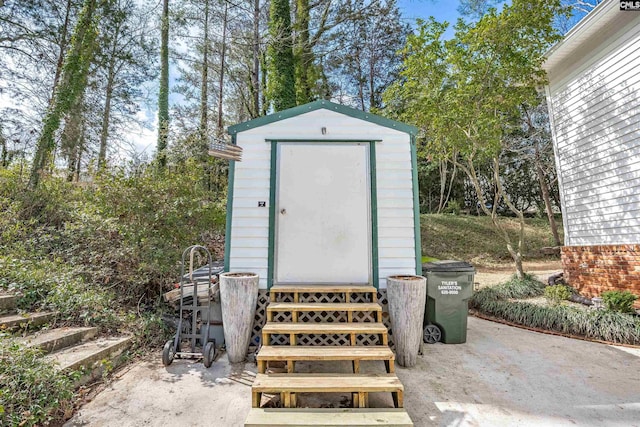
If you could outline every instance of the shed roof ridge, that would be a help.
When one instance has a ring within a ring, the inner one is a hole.
[[[326,100],[318,100],[309,103],[271,114],[253,119],[245,122],[230,126],[227,129],[228,134],[233,135],[246,130],[252,129],[272,123],[301,115],[310,112],[322,109],[333,111],[355,118],[393,129],[413,135],[416,135],[418,131],[417,127],[403,123],[372,113],[356,109],[345,105],[339,104]]]

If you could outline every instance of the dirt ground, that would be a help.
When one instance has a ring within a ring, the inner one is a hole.
[[[542,334],[470,317],[466,344],[453,345],[426,345],[416,367],[410,369],[398,368],[397,372],[405,387],[405,406],[416,426],[640,426],[640,349],[630,349]],[[231,427],[242,426],[251,405],[250,386],[256,367],[252,364],[233,366],[228,364],[224,355],[207,370],[201,363],[177,360],[168,368],[162,367],[159,350],[157,356],[132,365],[90,402],[86,404],[66,426],[202,426]],[[379,394],[371,398],[371,406],[386,407],[392,405],[390,396]],[[348,396],[338,396],[332,398],[333,405],[348,404]],[[313,396],[301,397],[300,403],[314,406],[318,403]],[[381,372],[382,364],[365,364],[362,369]],[[347,371],[348,364],[338,367]]]
[[[477,267],[474,279],[477,288],[494,285],[508,280],[515,273],[515,267],[511,264],[498,267]],[[546,283],[547,279],[551,274],[562,271],[562,263],[558,260],[556,261],[545,261],[525,262],[523,264],[525,272],[535,275],[540,280]]]

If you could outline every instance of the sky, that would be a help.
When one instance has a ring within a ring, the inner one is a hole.
[[[457,10],[460,2],[456,0],[398,0],[398,5],[404,17],[409,22],[413,24],[416,18],[426,19],[430,16],[434,16],[438,22],[446,21],[454,25],[460,15]]]
[[[417,18],[426,19],[431,15],[439,22],[448,21],[450,26],[444,37],[449,38],[453,37],[453,26],[460,16],[458,12],[459,0],[397,0],[397,3],[406,22],[414,26]],[[138,119],[147,123],[147,126],[141,127],[136,126],[129,131],[129,142],[138,154],[145,153],[150,156],[155,149],[157,134],[157,112],[144,105],[142,109],[138,114]],[[10,104],[10,100],[4,98],[0,92],[0,107]],[[173,94],[174,102],[176,94]]]
[[[453,26],[460,15],[457,10],[459,4],[459,0],[398,0],[398,5],[405,20],[409,24],[414,25],[417,18],[427,19],[430,16],[434,16],[438,22],[448,21],[451,25],[444,37],[453,37]],[[140,111],[139,118],[146,118],[151,128],[142,129],[144,128],[132,129],[130,133],[131,139],[138,152],[145,152],[150,154],[154,151],[157,137],[156,131],[157,125],[156,111]]]

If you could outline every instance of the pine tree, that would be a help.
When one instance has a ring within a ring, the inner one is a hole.
[[[160,53],[161,61],[160,82],[158,106],[158,128],[157,155],[158,165],[162,170],[166,165],[166,151],[168,143],[169,117],[169,65],[168,50],[169,28],[169,16],[168,0],[163,0],[163,8],[161,20],[161,49]]]

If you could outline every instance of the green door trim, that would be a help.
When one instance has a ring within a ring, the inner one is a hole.
[[[269,218],[268,247],[268,260],[267,283],[267,289],[271,288],[273,284],[275,240],[275,218],[276,190],[277,176],[276,172],[277,166],[277,146],[278,142],[272,139],[271,144],[270,175]]]
[[[417,152],[416,139],[414,135],[411,135],[411,155],[412,171],[413,191],[414,213],[414,238],[416,262],[416,275],[422,275],[422,262],[421,239],[420,212],[419,193],[417,162]]]
[[[369,143],[370,179],[371,199],[370,203],[371,209],[371,225],[372,275],[373,287],[379,288],[378,253],[377,205],[377,186],[375,145],[377,141],[369,140],[333,140],[311,141],[312,142],[333,142],[356,143]],[[268,257],[267,290],[273,286],[274,278],[275,246],[275,226],[276,214],[275,210],[276,200],[277,170],[277,148],[279,142],[311,142],[307,140],[290,140],[282,139],[280,140],[270,139],[266,141],[271,142],[270,177],[269,222],[268,247]]]
[[[371,209],[371,224],[372,228],[371,233],[372,263],[373,273],[372,275],[373,285],[377,290],[379,286],[378,236],[377,198],[377,172],[376,149],[376,141],[371,141],[369,153],[370,157],[370,179],[371,201],[370,205]]]
[[[230,160],[228,180],[227,205],[226,217],[225,234],[224,265],[224,272],[230,272],[230,261],[231,239],[232,221],[234,188],[235,168],[235,160]],[[236,146],[236,135],[232,135],[232,144]]]

